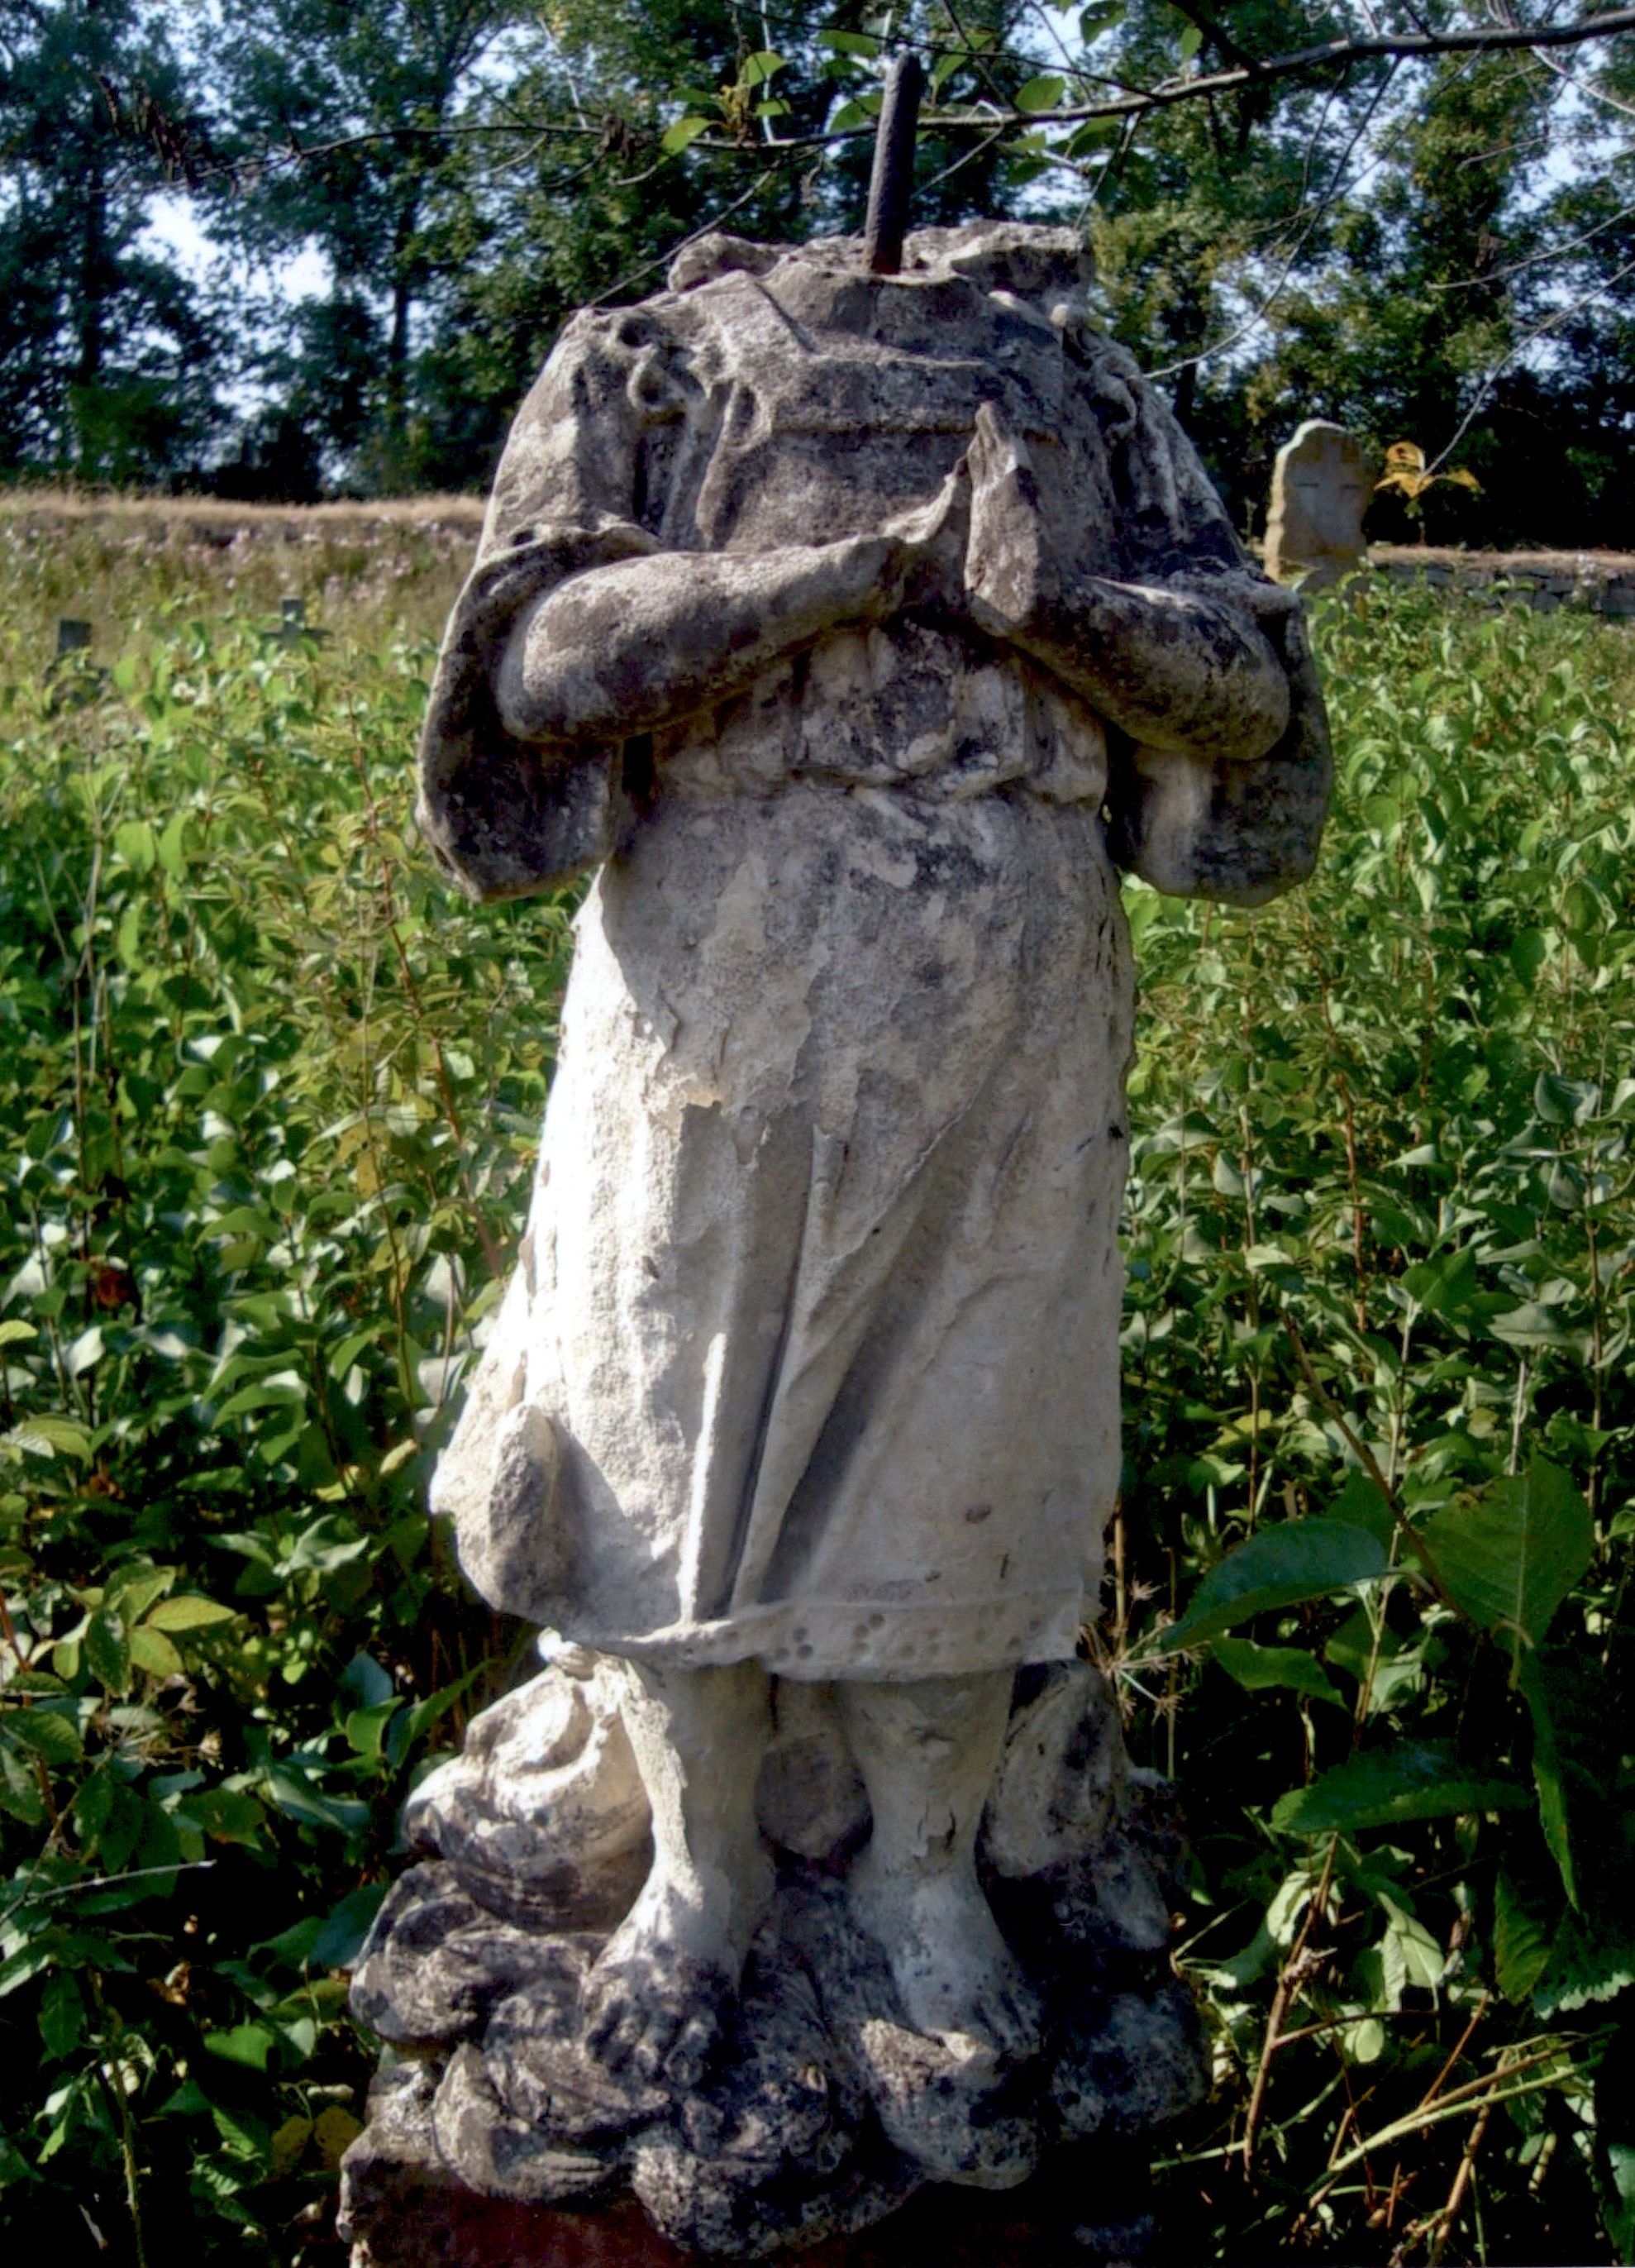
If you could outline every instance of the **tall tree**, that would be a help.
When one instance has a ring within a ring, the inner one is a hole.
[[[222,148],[240,162],[217,224],[246,250],[275,258],[315,247],[329,269],[328,303],[305,321],[304,337],[278,342],[262,374],[282,378],[285,398],[321,430],[339,353],[344,390],[354,388],[363,359],[371,367],[365,415],[336,468],[377,486],[397,486],[409,475],[412,367],[418,316],[436,276],[428,240],[451,186],[463,179],[462,138],[486,63],[526,11],[523,0],[250,0],[224,28],[215,58],[226,118]]]
[[[153,481],[195,461],[215,421],[213,335],[192,284],[144,236],[154,198],[166,185],[160,148],[176,137],[188,103],[185,76],[168,39],[165,10],[145,0],[4,0],[0,7],[0,464],[15,470],[123,482]]]
[[[238,147],[264,158],[227,213],[240,241],[266,254],[314,243],[327,255],[329,298],[288,326],[260,366],[274,398],[260,422],[285,482],[306,480],[319,456],[346,478],[372,485],[442,485],[485,480],[510,414],[568,311],[585,301],[649,289],[678,241],[707,222],[770,236],[858,225],[867,181],[868,133],[826,151],[819,136],[838,104],[865,117],[877,101],[882,41],[861,0],[770,0],[765,8],[730,0],[560,0],[546,12],[488,0],[258,0],[222,48],[225,99]],[[951,57],[938,84],[950,94],[1015,89],[1032,68],[1011,46],[1022,0],[970,0],[958,12],[930,0],[896,26]],[[984,127],[927,135],[919,158],[923,217],[1004,209],[1036,165]],[[373,336],[373,382],[359,387],[359,346]],[[353,414],[349,440],[338,428],[339,411]]]

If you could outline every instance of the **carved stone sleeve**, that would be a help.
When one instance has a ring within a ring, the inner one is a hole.
[[[1118,863],[1168,894],[1204,896],[1241,905],[1257,905],[1307,878],[1315,865],[1331,785],[1331,755],[1321,691],[1301,610],[1251,570],[1195,451],[1159,394],[1122,350],[1097,341],[1087,373],[1105,435],[1119,501],[1125,574],[1134,582],[1155,579],[1241,611],[1272,645],[1289,682],[1287,726],[1272,747],[1254,762],[1206,762],[1124,740],[1116,744],[1109,799],[1111,848]]]
[[[583,315],[569,326],[516,420],[500,468],[476,562],[445,631],[421,746],[418,823],[446,872],[470,897],[487,901],[537,894],[601,861],[615,846],[626,818],[620,740],[540,747],[507,733],[493,692],[500,662],[520,613],[568,578],[657,548],[635,513],[638,459],[642,428],[674,411],[666,397],[668,371],[639,322]]]

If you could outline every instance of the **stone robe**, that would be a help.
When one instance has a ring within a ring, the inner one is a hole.
[[[495,671],[520,609],[564,578],[652,551],[755,555],[867,533],[938,494],[989,401],[1032,453],[1050,544],[1071,571],[1250,599],[1248,571],[1213,492],[1169,416],[1119,350],[1028,301],[1025,279],[961,260],[962,233],[926,232],[899,278],[868,279],[846,246],[785,252],[716,243],[641,307],[576,318],[517,419],[499,473],[477,565],[449,629],[422,753],[422,826],[473,895],[518,895],[601,862],[581,915],[532,1209],[518,1266],[434,1487],[473,1580],[492,1602],[607,1652],[693,1666],[756,1657],[789,1678],[916,1677],[1067,1657],[1095,1598],[1118,1470],[1119,1211],[1133,979],[1109,836],[1109,734],[1097,716],[1032,659],[930,611],[832,632],[769,668],[745,694],[614,746],[540,749],[508,739],[494,703]],[[1309,865],[1326,784],[1304,648],[1287,654],[1296,699],[1289,736],[1261,767],[1200,774],[1196,841],[1165,847],[1143,837],[1140,755],[1115,746],[1114,847],[1195,887],[1263,897]]]

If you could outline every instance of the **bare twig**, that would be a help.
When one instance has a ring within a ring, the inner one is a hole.
[[[1527,27],[1511,25],[1334,40],[1214,73],[1187,78],[1173,78],[1104,103],[1066,107],[1045,114],[1016,114],[1030,125],[1075,122],[1173,106],[1178,102],[1234,92],[1268,79],[1303,77],[1374,61],[1425,61],[1456,54],[1503,52],[1537,48],[1573,47],[1635,31],[1635,6],[1604,11],[1571,23]],[[932,115],[927,124],[965,123],[953,115]]]
[[[1317,1885],[1309,1899],[1288,1955],[1280,1968],[1247,2109],[1242,2150],[1244,2174],[1252,2175],[1256,2141],[1262,2121],[1272,2058],[1286,2041],[1281,2021],[1317,1963],[1307,1952],[1308,1940],[1316,1918],[1325,1912],[1339,1837],[1336,1835],[1330,1839]]]
[[[1439,2268],[1464,2198],[1474,2174],[1475,2161],[1492,2115],[1492,2103],[1485,2103],[1475,2122],[1462,2156],[1447,2199],[1436,2218],[1435,2231],[1427,2255],[1427,2268]]]

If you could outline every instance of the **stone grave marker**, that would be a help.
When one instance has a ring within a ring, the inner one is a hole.
[[[1266,573],[1280,584],[1300,580],[1304,590],[1330,586],[1361,564],[1367,557],[1362,519],[1374,494],[1374,460],[1366,445],[1340,425],[1322,419],[1304,422],[1276,457],[1265,549]]]

